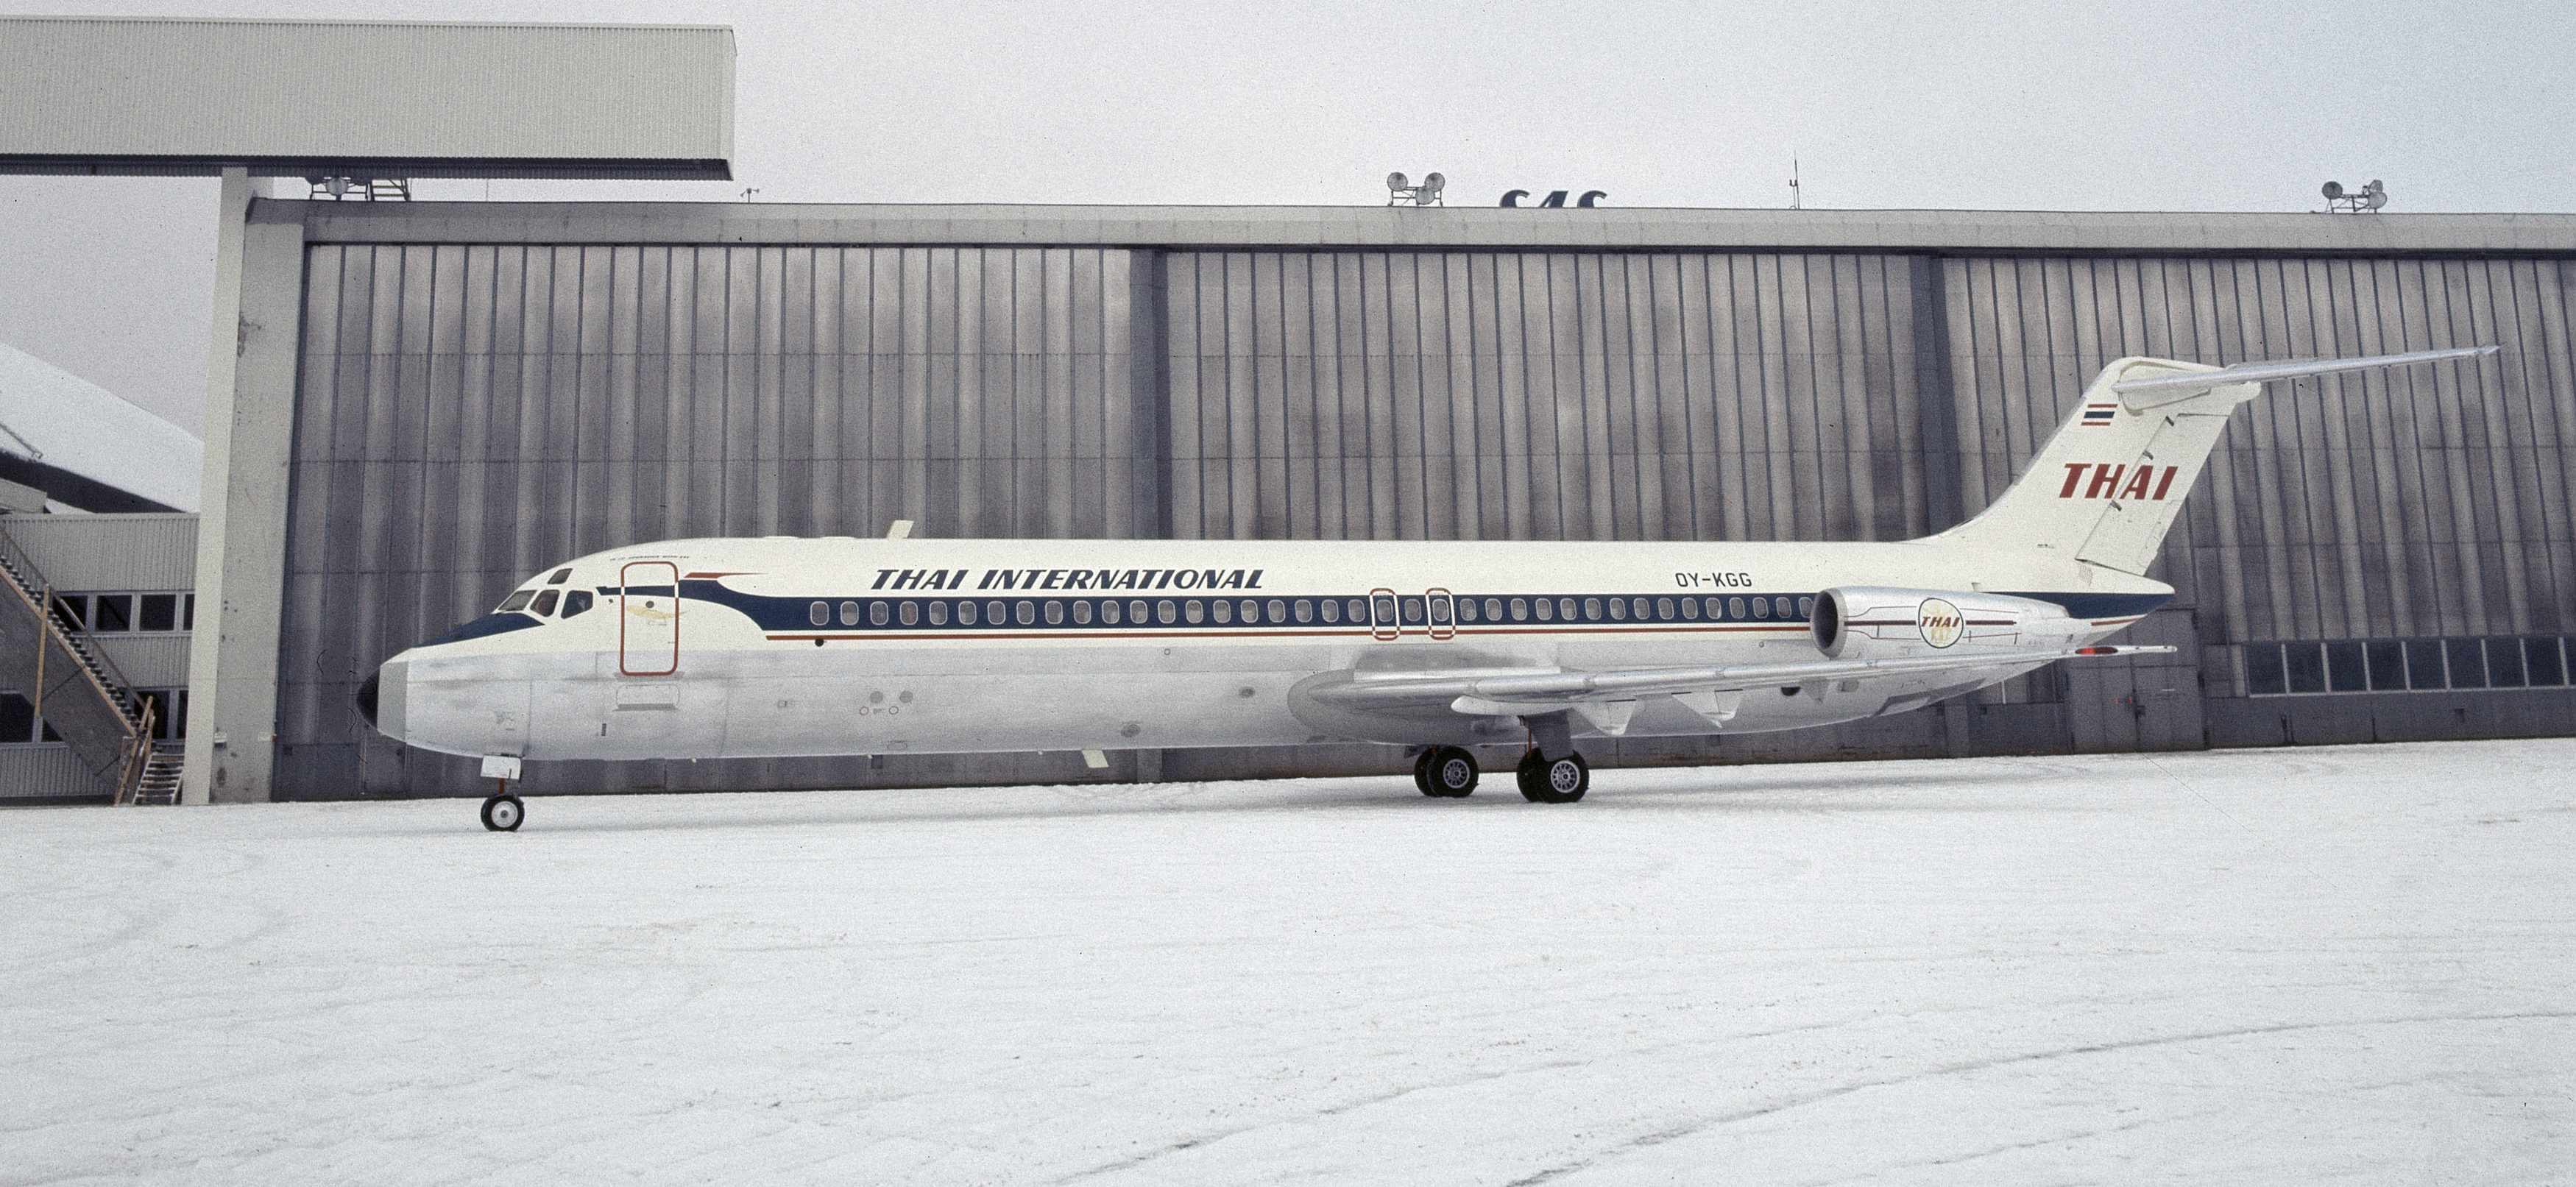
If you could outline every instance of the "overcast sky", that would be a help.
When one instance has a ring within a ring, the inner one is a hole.
[[[0,0],[0,13],[723,24],[737,31],[736,182],[489,182],[492,199],[736,200],[750,187],[761,201],[1274,204],[1380,204],[1385,173],[1445,171],[1452,205],[1491,205],[1504,190],[1605,189],[1616,206],[1785,207],[1795,157],[1808,207],[2292,212],[2321,209],[2320,182],[2386,180],[2391,212],[2576,211],[2576,96],[2566,64],[2576,5],[2536,3],[2274,5],[2184,0],[2121,3],[1463,3],[1438,0],[1241,5],[1170,0],[935,4],[576,2],[102,2],[48,7]],[[196,431],[201,419],[216,183],[206,179],[0,178],[0,337]],[[419,182],[421,198],[483,200],[486,182]]]

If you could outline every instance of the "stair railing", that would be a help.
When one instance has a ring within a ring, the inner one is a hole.
[[[142,757],[150,750],[154,714],[150,705],[139,696],[87,629],[74,618],[55,612],[60,603],[25,550],[0,526],[0,578],[35,616],[42,634],[39,644],[39,665],[52,645],[59,645],[76,660],[88,684],[127,727],[115,796],[117,803],[128,803],[141,772]],[[33,690],[36,710],[40,717],[44,689]]]
[[[140,719],[122,746],[122,760],[113,802],[120,806],[134,804],[145,770],[153,752],[157,713],[155,703],[148,698],[137,698],[141,703]]]

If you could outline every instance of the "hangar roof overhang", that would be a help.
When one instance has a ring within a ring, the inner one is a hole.
[[[731,178],[734,49],[731,29],[719,26],[0,17],[0,173],[94,175],[214,175],[234,166],[259,176],[721,179]]]
[[[865,244],[1257,249],[1588,250],[1748,250],[1866,252],[2266,255],[2576,255],[2576,214],[2320,214],[1880,210],[1850,211],[1668,208],[1503,208],[757,204],[749,203],[316,203],[268,200],[254,209],[254,222],[301,223],[308,242]]]

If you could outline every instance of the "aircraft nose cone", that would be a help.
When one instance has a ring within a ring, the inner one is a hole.
[[[353,698],[358,710],[371,727],[377,727],[381,672],[372,672],[359,688]]]

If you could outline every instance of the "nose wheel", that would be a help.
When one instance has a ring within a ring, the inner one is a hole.
[[[490,831],[516,831],[524,817],[524,806],[520,798],[505,794],[496,794],[483,801],[480,814],[483,825]]]
[[[1581,800],[1588,789],[1589,775],[1587,762],[1577,753],[1571,752],[1554,759],[1545,758],[1535,747],[1527,752],[1515,771],[1518,786],[1525,799],[1535,803],[1571,803]]]

